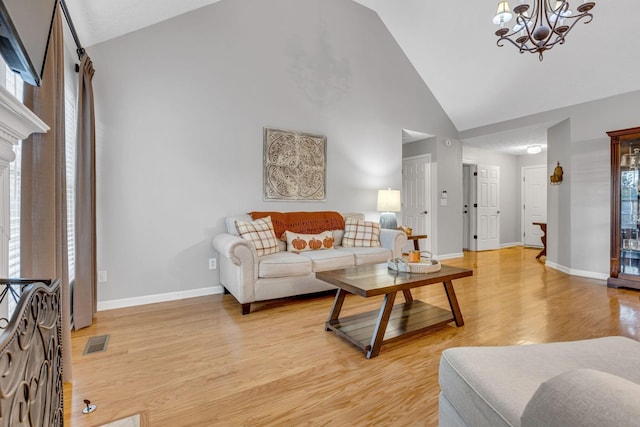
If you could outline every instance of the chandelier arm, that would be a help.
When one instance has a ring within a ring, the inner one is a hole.
[[[584,24],[590,23],[593,18],[593,15],[589,13],[585,13],[571,18],[575,20],[569,25],[567,30],[562,34],[558,35],[558,39],[562,40],[557,40],[553,42],[552,46],[556,44],[563,44],[566,37],[575,26],[582,20],[589,17],[589,20],[584,22]]]
[[[499,43],[506,40],[512,44],[522,52],[526,51],[531,53],[536,51],[537,49],[536,47],[532,47],[528,46],[525,44],[517,44],[516,42],[509,38],[505,36],[502,37],[497,40],[497,44],[499,47],[503,47],[504,45]]]
[[[593,15],[590,11],[595,3],[590,2],[578,8],[579,15],[571,15],[568,0],[562,0],[558,9],[553,9],[551,3],[556,0],[533,0],[533,8],[526,5],[517,10],[516,17],[516,25],[509,31],[508,27],[496,32],[498,38],[496,45],[503,48],[505,39],[519,49],[520,53],[527,52],[533,53],[537,52],[541,61],[544,52],[559,44],[564,44],[567,35],[575,26],[578,22],[589,23],[593,20]],[[526,14],[531,9],[531,15]]]

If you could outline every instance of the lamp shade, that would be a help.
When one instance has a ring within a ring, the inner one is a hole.
[[[401,212],[401,199],[399,190],[394,190],[388,189],[386,190],[378,190],[377,207],[377,211],[384,212]]]
[[[508,1],[500,1],[497,6],[497,10],[496,14],[493,18],[493,23],[498,25],[503,24],[509,22],[512,18],[512,14],[509,5]]]

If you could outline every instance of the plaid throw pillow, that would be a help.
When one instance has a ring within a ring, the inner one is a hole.
[[[342,246],[347,247],[380,247],[380,224],[375,222],[358,220],[350,218],[345,219],[345,232],[342,241]]]
[[[242,238],[251,242],[256,250],[258,256],[266,255],[275,253],[279,251],[278,245],[274,231],[273,225],[270,217],[265,217],[251,222],[235,221],[236,228],[239,234]]]

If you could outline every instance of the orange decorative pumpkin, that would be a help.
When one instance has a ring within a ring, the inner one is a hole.
[[[309,246],[312,250],[316,250],[321,248],[322,247],[322,243],[320,240],[313,238],[309,241]]]
[[[292,243],[293,247],[298,250],[303,250],[307,245],[306,241],[302,239],[298,238],[297,238],[292,241]]]
[[[324,247],[328,249],[333,248],[334,242],[334,241],[333,237],[329,236],[327,236],[323,241],[323,243]]]

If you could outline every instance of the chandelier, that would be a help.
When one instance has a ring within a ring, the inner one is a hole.
[[[505,26],[513,17],[508,1],[498,1],[497,11],[493,19],[493,23],[502,27],[494,33],[498,38],[497,45],[502,47],[504,41],[508,41],[518,48],[521,53],[527,52],[539,54],[539,60],[543,61],[543,53],[557,44],[563,44],[566,36],[577,23],[584,19],[585,24],[590,23],[594,16],[590,13],[596,2],[583,2],[576,8],[575,13],[570,9],[569,0],[533,0],[533,7],[520,0],[518,4],[513,10],[516,16],[516,23],[512,29]]]

